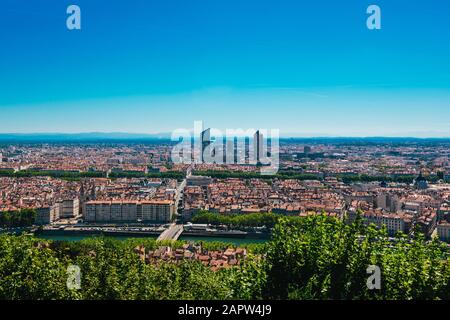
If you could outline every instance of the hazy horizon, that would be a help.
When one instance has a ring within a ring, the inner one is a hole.
[[[7,138],[10,139],[32,137],[38,138],[63,137],[73,138],[78,136],[78,139],[102,138],[109,139],[153,139],[157,138],[162,139],[170,139],[171,136],[171,132],[140,133],[120,132],[39,132],[28,132],[24,133],[16,132],[0,132],[0,140]],[[438,134],[432,135],[375,135],[371,136],[333,135],[318,134],[314,135],[303,135],[299,133],[287,133],[285,134],[279,134],[281,139],[299,138],[300,139],[353,139],[351,138],[360,139],[378,139],[376,138],[386,139],[450,139],[450,132],[447,136]]]

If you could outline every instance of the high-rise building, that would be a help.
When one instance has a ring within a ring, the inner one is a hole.
[[[254,155],[256,160],[256,164],[260,164],[263,157],[263,150],[264,152],[263,145],[263,135],[259,132],[261,131],[257,130],[254,135],[253,139]]]
[[[205,161],[204,153],[206,148],[211,144],[210,129],[211,128],[209,128],[201,132],[201,162],[204,163]]]
[[[224,151],[225,156],[224,159],[224,163],[232,164],[236,163],[237,159],[237,138],[233,136],[233,139],[231,139],[227,138],[225,142]]]

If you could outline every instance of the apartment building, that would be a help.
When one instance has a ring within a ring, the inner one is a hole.
[[[112,222],[117,221],[122,221],[122,202],[118,201],[113,201],[111,202],[110,211],[110,219]]]
[[[187,186],[208,186],[212,181],[211,177],[203,176],[196,176],[190,175],[192,176],[188,176],[186,180],[187,180]]]
[[[58,220],[59,218],[59,207],[58,205],[54,205],[52,206],[48,206],[34,209],[36,210],[35,224],[38,225],[43,225],[50,224]]]
[[[375,201],[376,207],[385,210],[389,212],[398,212],[401,208],[401,204],[399,200],[397,195],[393,195],[385,193],[383,193],[377,195]]]
[[[412,220],[412,216],[404,213],[389,214],[381,210],[369,210],[361,214],[365,225],[374,224],[379,227],[386,226],[387,231],[390,236],[394,235],[400,231],[406,233],[408,233],[411,227]],[[348,218],[350,222],[354,220],[357,214],[355,211],[352,210],[348,212]]]
[[[122,203],[122,221],[137,221],[141,216],[139,212],[139,202],[137,201],[127,201]]]
[[[80,210],[80,203],[79,199],[66,199],[54,204],[59,207],[54,209],[59,211],[59,217],[63,219],[69,218],[73,218],[79,216]]]
[[[85,221],[90,222],[136,222],[139,220],[146,222],[170,222],[175,212],[175,205],[173,201],[167,200],[153,200],[151,201],[90,201],[86,203],[86,208]]]
[[[172,201],[168,200],[162,200],[156,201],[147,201],[141,202],[141,206],[142,218],[143,221],[154,221],[167,222],[171,221],[173,216],[175,212],[175,207]]]
[[[447,221],[442,221],[441,223],[437,225],[437,231],[439,238],[441,241],[450,242],[450,223],[446,222]]]

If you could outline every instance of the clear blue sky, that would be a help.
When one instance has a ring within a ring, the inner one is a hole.
[[[279,128],[284,135],[383,135],[450,136],[450,2],[441,0],[317,0],[311,1],[289,0],[55,0],[2,0],[0,4],[0,120],[0,132],[68,132],[113,131],[146,133],[167,132],[177,128],[192,128],[194,120],[203,120],[205,125],[220,128]],[[366,8],[371,4],[378,4],[382,10],[382,30],[372,32],[366,28]],[[82,31],[66,30],[66,7],[71,4],[80,5],[82,13]]]

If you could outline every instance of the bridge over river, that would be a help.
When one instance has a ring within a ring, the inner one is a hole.
[[[171,225],[171,226],[162,233],[161,234],[157,239],[158,241],[165,240],[177,240],[182,233],[183,231],[183,225],[175,224],[176,223],[172,224]]]

